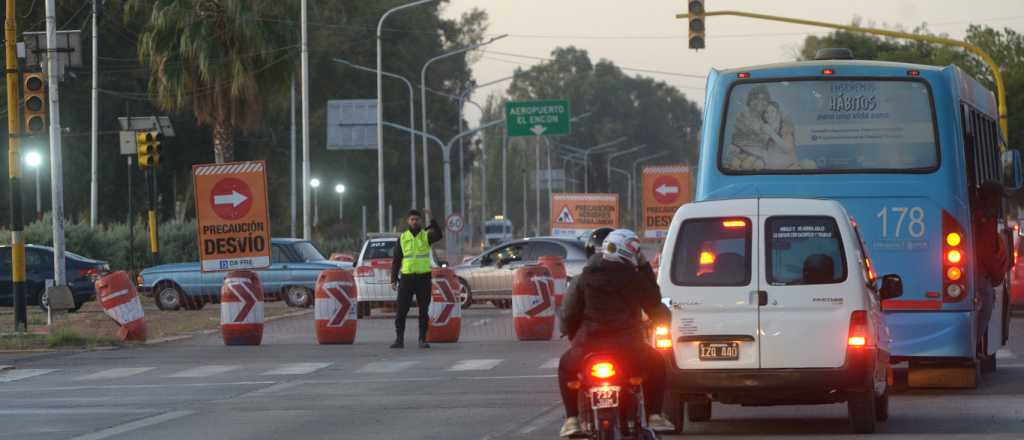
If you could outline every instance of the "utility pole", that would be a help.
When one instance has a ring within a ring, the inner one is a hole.
[[[509,137],[508,136],[507,129],[503,130],[503,134],[501,154],[502,172],[501,186],[502,196],[502,209],[501,214],[507,217],[508,213],[507,198],[508,193],[507,188],[507,157]]]
[[[16,51],[17,38],[16,17],[16,0],[6,0],[4,30],[7,103],[9,188],[12,260],[11,269],[12,273],[13,303],[15,323],[14,329],[17,333],[27,331],[26,277],[21,188],[22,162],[20,148],[20,110],[19,62]]]
[[[535,213],[536,221],[536,226],[535,233],[537,237],[541,235],[541,188],[540,190],[541,183],[540,170],[541,172],[540,136],[535,136],[535,201],[536,209]]]
[[[310,211],[310,189],[308,183],[310,179],[310,144],[309,109],[309,84],[307,10],[307,0],[301,0],[301,67],[302,133],[302,151],[303,161],[302,165],[303,223],[303,239],[312,240],[312,219]]]
[[[290,136],[289,200],[290,200],[290,237],[296,238],[297,218],[296,187],[295,189],[296,179],[296,115],[295,90],[296,84],[293,73],[290,90],[290,119],[291,123]]]
[[[54,259],[54,287],[66,286],[64,228],[62,152],[62,138],[60,118],[59,81],[58,71],[60,66],[58,55],[56,33],[55,0],[47,0],[45,14],[47,47],[46,48],[49,101],[51,185],[52,203],[52,220]]]
[[[98,209],[98,104],[98,11],[97,2],[101,0],[92,0],[92,79],[91,102],[91,165],[90,198],[90,227],[94,229],[97,223]]]

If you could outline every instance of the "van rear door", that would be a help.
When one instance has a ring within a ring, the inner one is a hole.
[[[859,264],[849,265],[847,250],[854,248],[849,236],[849,221],[839,205],[811,200],[762,199],[759,212],[764,239],[758,244],[764,259],[760,275],[760,283],[767,296],[766,304],[760,308],[761,344],[761,368],[837,368],[844,364],[852,310],[863,309],[863,290]],[[858,272],[850,273],[849,267],[854,267]]]
[[[676,365],[683,369],[754,369],[759,367],[758,302],[757,277],[753,274],[760,258],[755,251],[759,233],[756,228],[757,200],[750,199],[698,203],[683,206],[675,218],[666,243],[659,279],[663,295],[672,300],[674,351]]]

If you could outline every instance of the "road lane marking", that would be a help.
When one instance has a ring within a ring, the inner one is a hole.
[[[473,322],[473,323],[469,325],[475,327],[477,326],[481,326],[489,324],[491,322],[491,318],[483,318],[485,319],[481,319],[478,321]]]
[[[996,352],[996,358],[999,359],[1011,359],[1016,357],[1014,353],[1010,350],[1007,348],[1002,348]]]
[[[11,409],[0,409],[0,415],[75,415],[98,414],[150,414],[158,411],[154,409],[149,409],[118,407],[73,407],[71,408],[33,408]]]
[[[20,380],[42,375],[57,371],[56,369],[15,369],[13,370],[8,370],[0,372],[0,383],[7,383]]]
[[[160,388],[205,387],[228,386],[270,385],[277,383],[270,381],[242,381],[240,382],[187,383],[185,384],[178,383],[156,384],[118,385],[88,385],[56,387],[41,388],[37,387],[9,388],[0,388],[0,394],[5,393],[32,392],[32,393],[51,392],[73,391],[103,389],[137,389]]]
[[[204,366],[187,369],[166,377],[175,378],[192,378],[212,376],[241,368],[240,366],[220,365],[206,365]]]
[[[331,363],[293,363],[289,364],[285,364],[275,369],[262,373],[262,375],[302,375],[309,374],[327,367],[331,365]]]
[[[188,416],[194,414],[194,411],[189,411],[184,410],[180,411],[174,411],[142,419],[109,428],[99,431],[72,438],[71,440],[101,440],[129,432],[166,422]]]
[[[124,378],[133,376],[155,369],[154,367],[140,367],[138,368],[113,368],[77,378],[76,380],[104,380]]]
[[[557,369],[559,365],[560,358],[552,358],[539,367],[539,369]]]
[[[395,373],[409,368],[419,363],[419,361],[383,361],[379,362],[370,362],[355,372],[359,373]]]
[[[469,371],[488,370],[492,369],[502,362],[502,359],[473,359],[469,360],[465,360],[459,361],[446,371]]]

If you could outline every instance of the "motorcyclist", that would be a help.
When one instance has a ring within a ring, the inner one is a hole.
[[[590,257],[581,275],[573,279],[568,289],[561,311],[561,331],[571,339],[571,346],[561,358],[559,365],[559,385],[567,417],[559,434],[563,437],[573,437],[582,433],[578,418],[578,396],[576,391],[568,389],[568,382],[575,380],[583,359],[589,353],[599,351],[611,351],[620,355],[634,367],[645,372],[644,393],[649,427],[657,431],[670,431],[674,427],[661,414],[665,376],[663,358],[646,341],[642,311],[656,322],[668,321],[670,313],[661,302],[661,295],[652,268],[640,250],[640,241],[635,233],[626,229],[618,229],[607,234],[600,246],[601,252]]]
[[[604,239],[615,229],[608,227],[602,227],[593,230],[590,234],[585,246],[586,256],[588,260],[601,250]]]

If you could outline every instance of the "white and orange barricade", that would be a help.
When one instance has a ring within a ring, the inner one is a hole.
[[[432,289],[431,302],[428,309],[429,318],[427,338],[427,342],[457,342],[461,332],[461,299],[459,295],[462,288],[461,283],[450,268],[432,268]]]
[[[147,337],[147,329],[144,317],[144,312],[137,291],[128,274],[122,270],[105,276],[94,282],[98,298],[106,314],[119,324],[118,336],[123,341],[145,342]]]
[[[329,269],[321,272],[316,283],[314,313],[316,337],[319,344],[354,344],[358,326],[357,307],[357,294],[356,285],[351,271],[340,269]]]
[[[225,345],[261,345],[264,326],[264,295],[259,277],[254,271],[229,271],[223,282],[221,292],[221,331]]]
[[[559,256],[541,256],[538,261],[539,264],[547,268],[550,272],[553,280],[554,286],[555,303],[557,307],[561,306],[568,287],[567,273],[563,258]]]
[[[555,318],[555,293],[554,282],[550,271],[542,265],[528,265],[516,269],[513,274],[512,303],[514,327],[517,339],[521,341],[532,340],[551,340],[554,334]]]

